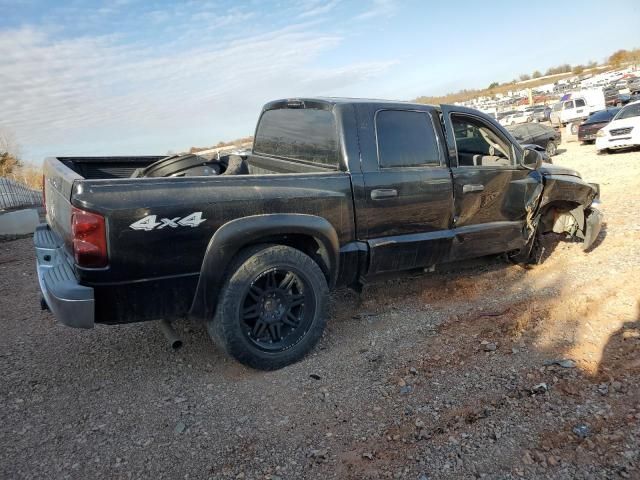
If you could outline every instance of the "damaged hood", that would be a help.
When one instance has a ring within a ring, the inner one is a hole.
[[[577,177],[577,178],[581,178],[581,175],[576,171],[569,168],[554,164],[543,163],[541,167],[540,166],[539,171],[543,176],[556,175],[565,175]]]

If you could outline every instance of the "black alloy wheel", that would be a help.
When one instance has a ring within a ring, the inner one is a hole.
[[[288,269],[274,268],[262,273],[255,278],[246,290],[240,313],[244,333],[249,341],[259,348],[266,351],[280,351],[285,350],[296,344],[306,332],[314,316],[314,300],[310,285],[306,282],[295,272]]]

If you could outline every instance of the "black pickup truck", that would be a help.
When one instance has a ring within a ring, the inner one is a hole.
[[[375,276],[502,252],[521,264],[535,261],[541,235],[553,231],[582,239],[586,250],[600,231],[602,216],[597,209],[599,186],[584,182],[576,171],[542,163],[539,152],[522,147],[503,127],[486,115],[468,108],[358,99],[308,98],[272,101],[262,109],[251,153],[206,159],[199,157],[50,157],[44,163],[47,222],[39,227],[34,236],[43,302],[62,324],[89,329],[96,323],[111,324],[188,317],[205,322],[212,338],[237,360],[258,369],[278,369],[303,357],[321,337],[327,316],[328,291],[340,285],[358,289]]]

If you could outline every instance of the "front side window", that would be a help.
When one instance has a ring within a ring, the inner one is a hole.
[[[440,153],[432,120],[428,113],[411,111],[391,110],[382,110],[376,114],[376,129],[379,163],[382,168],[397,167],[411,167],[428,165],[433,166],[440,166]]]
[[[574,104],[573,101],[568,101],[564,103],[564,107],[562,108],[566,109],[564,110],[573,108]]]
[[[284,109],[269,110],[263,113],[258,126],[254,147],[254,153],[259,154],[312,163],[334,168],[338,168],[339,154],[337,131],[334,115],[331,111],[318,109]]]
[[[454,130],[459,167],[472,167],[476,166],[493,167],[513,166],[510,144],[490,126],[477,117],[453,114],[451,118],[452,125]]]

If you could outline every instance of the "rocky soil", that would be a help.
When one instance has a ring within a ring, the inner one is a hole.
[[[452,479],[569,479],[640,478],[640,219],[640,151],[597,156],[593,146],[565,144],[554,162],[578,169],[588,181],[600,182],[607,222],[594,249],[584,254],[577,243],[549,241],[544,264],[527,270],[494,257],[369,286],[361,296],[346,290],[334,293],[328,330],[316,351],[297,365],[269,373],[250,371],[216,351],[203,327],[183,321],[177,325],[186,345],[177,352],[170,351],[157,326],[151,323],[78,331],[56,324],[50,313],[40,311],[34,254],[30,238],[0,243],[0,478],[188,478],[236,479],[363,478]]]

